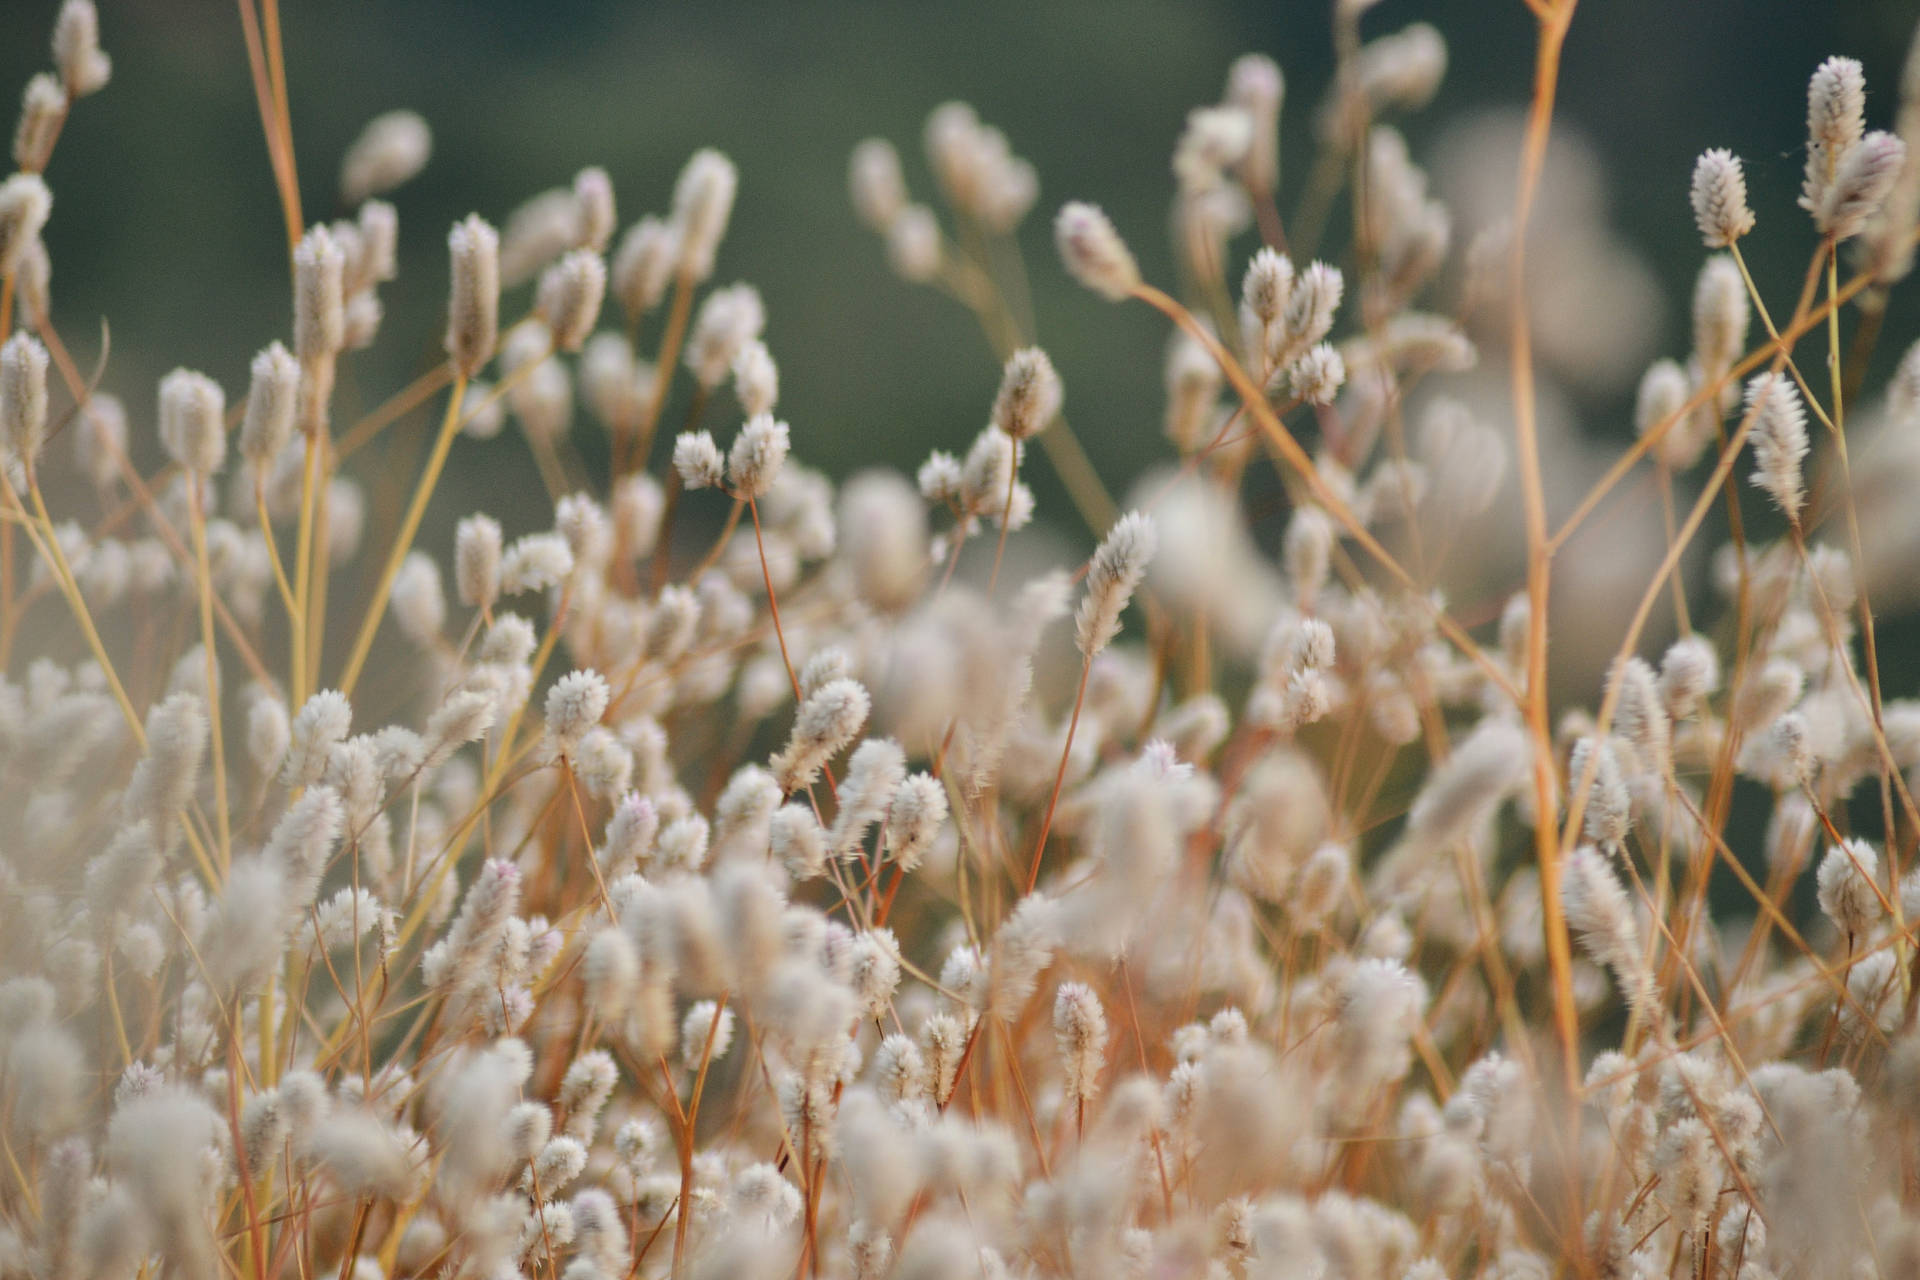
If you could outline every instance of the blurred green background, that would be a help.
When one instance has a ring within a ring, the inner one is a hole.
[[[390,393],[433,357],[445,287],[445,228],[471,209],[499,222],[524,198],[598,162],[616,180],[622,225],[665,206],[677,168],[701,144],[730,152],[743,177],[717,280],[748,279],[762,290],[798,453],[838,475],[873,459],[912,466],[932,447],[962,448],[983,420],[998,374],[970,317],[943,296],[898,282],[846,206],[845,155],[860,137],[881,133],[901,145],[917,195],[932,195],[917,140],[930,107],[965,97],[1039,168],[1043,194],[1024,231],[1042,337],[1065,375],[1070,416],[1114,489],[1164,452],[1159,442],[1161,322],[1143,307],[1112,308],[1071,284],[1054,261],[1047,224],[1061,200],[1084,196],[1108,207],[1154,279],[1171,280],[1165,230],[1173,184],[1167,160],[1188,108],[1217,99],[1230,59],[1250,49],[1275,55],[1288,75],[1281,208],[1297,203],[1330,62],[1326,4],[1101,0],[1097,3],[627,3],[285,0],[283,22],[306,218],[336,216],[339,156],[369,116],[397,106],[419,109],[436,130],[428,171],[396,194],[403,235],[401,279],[382,290],[389,317],[377,350],[347,360],[335,420]],[[107,382],[150,424],[153,379],[177,363],[203,368],[240,395],[250,353],[290,329],[284,242],[235,5],[214,0],[100,0],[103,45],[116,61],[113,84],[77,107],[52,163],[55,320],[87,365],[106,316],[115,345]],[[1586,0],[1566,48],[1561,119],[1594,139],[1610,177],[1611,219],[1666,283],[1666,349],[1683,345],[1687,291],[1701,255],[1686,203],[1687,173],[1701,147],[1727,145],[1746,158],[1761,226],[1750,251],[1763,287],[1787,293],[1797,282],[1811,236],[1795,208],[1805,77],[1823,55],[1843,51],[1866,61],[1872,124],[1887,124],[1916,6],[1863,0]],[[1524,102],[1531,74],[1532,25],[1520,0],[1386,1],[1365,17],[1369,36],[1423,18],[1446,33],[1452,64],[1437,103],[1404,124],[1419,159],[1437,127],[1470,107]],[[529,458],[512,434],[456,450],[452,482],[461,492],[436,513],[507,506],[529,491]],[[8,0],[0,82],[19,87],[42,64],[55,0]],[[1589,430],[1627,431],[1628,395],[1616,390],[1580,403]],[[1912,328],[1897,307],[1890,334]],[[1058,509],[1042,476],[1042,510]]]

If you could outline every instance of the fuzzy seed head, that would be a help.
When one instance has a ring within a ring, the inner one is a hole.
[[[556,350],[572,352],[580,350],[597,323],[606,287],[606,265],[598,253],[585,249],[576,249],[566,254],[543,273],[536,292],[536,311],[547,322]]]
[[[215,1242],[208,1224],[215,1189],[205,1174],[206,1152],[220,1149],[228,1133],[225,1118],[194,1093],[177,1086],[162,1085],[115,1108],[107,1133],[106,1158],[177,1269],[204,1275],[220,1270]]]
[[[1626,892],[1619,878],[1599,852],[1585,845],[1567,856],[1562,879],[1562,896],[1568,924],[1580,944],[1595,961],[1611,969],[1628,989],[1629,998],[1638,1000],[1640,993],[1636,985],[1644,971],[1637,929]]]
[[[1675,642],[1663,657],[1660,672],[1660,687],[1670,714],[1676,718],[1684,717],[1701,708],[1705,699],[1717,689],[1719,682],[1719,659],[1711,643],[1701,636],[1691,634]]]
[[[1864,128],[1864,71],[1858,60],[1833,56],[1822,63],[1811,77],[1808,90],[1808,156],[1800,204],[1811,212],[1820,210],[1848,152],[1860,141]]]
[[[1331,915],[1339,908],[1352,880],[1352,856],[1345,844],[1327,843],[1316,849],[1301,866],[1300,872],[1287,900],[1289,918],[1296,928],[1310,934],[1322,929]]]
[[[849,678],[838,678],[827,681],[801,701],[788,745],[772,759],[771,769],[784,794],[791,794],[812,784],[828,760],[851,741],[866,721],[871,706],[869,694],[863,685]]]
[[[942,239],[938,221],[931,209],[922,204],[910,204],[900,211],[886,231],[886,246],[889,265],[902,279],[911,283],[928,283],[939,274],[944,259]]]
[[[184,369],[175,369],[160,382],[158,420],[161,440],[170,457],[191,475],[204,477],[219,471],[225,456],[225,396],[219,385],[205,375]]]
[[[312,695],[293,719],[290,744],[282,768],[283,778],[289,786],[307,786],[318,781],[325,771],[332,748],[346,739],[351,727],[352,709],[346,697],[337,690],[323,690]]]
[[[471,380],[463,396],[459,411],[462,433],[474,439],[491,439],[499,435],[506,423],[506,404],[490,384],[484,381]]]
[[[837,790],[840,809],[835,814],[829,838],[834,856],[845,858],[856,855],[869,827],[885,818],[895,794],[905,779],[905,754],[899,744],[889,739],[874,738],[861,743],[851,755],[845,776]]]
[[[687,344],[686,363],[702,387],[712,390],[720,385],[731,371],[734,360],[747,343],[760,337],[767,321],[764,304],[757,290],[746,284],[737,284],[711,292],[701,306]]]
[[[884,831],[885,840],[893,858],[903,872],[911,872],[918,867],[932,846],[948,816],[949,804],[945,790],[938,780],[926,773],[914,773],[903,780],[895,792],[887,814]]]
[[[35,174],[44,170],[67,113],[66,90],[52,74],[40,73],[30,78],[24,92],[21,112],[13,144],[13,157],[19,170]]]
[[[343,348],[345,339],[344,282],[347,252],[328,226],[316,225],[305,234],[294,253],[294,350],[304,364],[334,356]]]
[[[312,904],[325,869],[343,829],[345,814],[341,794],[332,786],[317,785],[307,788],[274,826],[260,854],[262,861],[278,870],[289,897],[289,905],[301,911]]]
[[[916,472],[916,486],[921,496],[930,503],[951,503],[960,500],[964,479],[963,469],[959,460],[951,453],[935,449]]]
[[[164,830],[176,813],[190,802],[206,749],[209,732],[205,701],[196,694],[183,692],[171,695],[151,708],[145,720],[149,753],[137,769],[126,796],[130,817],[146,818],[156,831]]]
[[[900,983],[902,975],[900,945],[892,931],[884,927],[857,933],[850,949],[851,955],[848,965],[849,985],[865,1016],[878,1019],[888,1007]]]
[[[1805,496],[1802,463],[1810,448],[1805,421],[1805,407],[1789,375],[1763,371],[1748,382],[1746,389],[1746,406],[1753,419],[1751,439],[1755,465],[1750,481],[1765,492],[1789,519],[1797,524]]]
[[[1024,447],[991,424],[977,436],[962,465],[959,497],[963,508],[969,512],[986,515],[999,514],[1005,511],[1010,484],[1024,455]]]
[[[1879,853],[1864,840],[1851,839],[1830,848],[1818,867],[1816,879],[1818,904],[1822,912],[1842,931],[1857,941],[1863,938],[1883,914],[1882,900],[1875,886],[1881,870]]]
[[[16,274],[16,311],[22,328],[36,327],[38,323],[37,317],[51,315],[51,260],[44,242],[36,237],[26,248]],[[104,398],[105,393],[99,393],[96,398]]]
[[[1170,337],[1163,377],[1167,399],[1164,433],[1182,453],[1191,452],[1202,443],[1201,435],[1212,419],[1222,379],[1221,371],[1208,349],[1185,332],[1178,330]]]
[[[86,1058],[80,1044],[66,1028],[44,1023],[13,1037],[4,1059],[13,1106],[13,1129],[44,1142],[70,1129],[84,1115],[80,1084],[86,1074]]]
[[[673,220],[678,233],[680,251],[678,268],[695,282],[706,280],[712,273],[719,245],[725,234],[737,188],[737,172],[731,160],[715,149],[702,149],[690,158],[677,180],[673,195]]]
[[[1246,274],[1240,281],[1240,304],[1260,325],[1262,335],[1272,331],[1286,312],[1286,304],[1294,292],[1294,267],[1282,252],[1262,247],[1246,267]]]
[[[1357,61],[1356,76],[1360,83],[1360,92],[1376,112],[1391,107],[1419,108],[1429,102],[1443,79],[1447,63],[1446,41],[1431,24],[1418,22],[1369,42],[1361,48]],[[1369,6],[1373,0],[1362,0]]]
[[[241,454],[263,478],[270,474],[275,461],[292,436],[299,404],[300,370],[298,362],[282,343],[275,341],[256,355],[251,365],[249,390],[239,443]]]
[[[765,344],[757,339],[743,345],[733,359],[731,365],[735,394],[743,410],[750,418],[771,413],[778,399],[778,369]]]
[[[1575,744],[1568,763],[1567,773],[1569,790],[1579,787],[1590,771],[1592,776],[1585,803],[1585,837],[1605,850],[1617,848],[1627,836],[1631,815],[1631,798],[1618,759],[1610,742],[1584,737]]]
[[[1645,436],[1659,428],[1662,432],[1651,448],[1657,462],[1673,470],[1684,470],[1697,460],[1705,441],[1690,430],[1690,421],[1679,416],[1692,391],[1685,370],[1674,360],[1661,358],[1648,367],[1637,389],[1634,424],[1639,435]]]
[[[782,807],[772,816],[770,827],[770,852],[796,881],[803,881],[825,874],[829,857],[826,833],[809,805],[796,802]]]
[[[499,522],[486,514],[475,514],[461,520],[456,530],[455,561],[456,587],[462,604],[485,610],[490,609],[501,591],[503,535]]]
[[[727,462],[729,486],[737,498],[759,498],[765,496],[776,480],[790,450],[790,429],[785,422],[777,421],[769,414],[763,413],[753,417],[743,426],[730,451]]]
[[[874,1080],[883,1100],[890,1102],[919,1099],[926,1087],[926,1066],[918,1046],[907,1036],[893,1033],[883,1039],[873,1056]]]
[[[555,532],[524,535],[506,549],[501,562],[501,592],[510,595],[550,589],[565,581],[574,571],[575,559],[565,538]]]
[[[277,696],[268,693],[255,698],[250,706],[247,719],[247,752],[255,770],[262,779],[270,778],[279,770],[291,743],[291,725],[286,709]]]
[[[574,1226],[574,1246],[578,1252],[575,1260],[563,1274],[563,1279],[584,1264],[596,1266],[602,1276],[620,1276],[627,1266],[630,1250],[630,1242],[623,1213],[612,1196],[599,1188],[588,1188],[577,1193],[570,1202]],[[583,1276],[576,1276],[574,1280],[589,1280]]]
[[[1082,202],[1071,202],[1062,208],[1055,221],[1056,246],[1067,269],[1083,286],[1114,302],[1124,301],[1141,282],[1137,264],[1107,215],[1096,206]]]
[[[423,767],[432,768],[442,763],[462,745],[477,740],[485,734],[496,718],[495,700],[480,691],[469,690],[452,693],[429,717],[423,735],[424,744]]]
[[[951,1014],[942,1012],[929,1016],[921,1027],[922,1057],[926,1065],[929,1091],[936,1105],[944,1106],[953,1094],[960,1060],[965,1048],[967,1033],[959,1020]]]
[[[17,459],[31,471],[45,442],[48,422],[47,351],[38,339],[24,332],[15,334],[0,346],[0,446],[10,459]]]
[[[1730,255],[1716,254],[1707,258],[1697,278],[1692,303],[1694,353],[1703,370],[1711,374],[1717,374],[1737,360],[1745,345],[1750,319],[1750,303],[1741,273]]]
[[[1430,772],[1408,814],[1408,838],[1422,848],[1443,848],[1468,834],[1477,823],[1526,778],[1531,759],[1532,747],[1519,727],[1507,721],[1486,720],[1471,733],[1445,762]]]
[[[992,410],[991,421],[1006,435],[1016,440],[1031,438],[1047,426],[1059,412],[1062,400],[1061,382],[1045,352],[1036,346],[1017,350],[1007,361]]]
[[[1140,583],[1158,545],[1153,520],[1140,512],[1129,512],[1116,523],[1096,551],[1087,576],[1086,592],[1076,616],[1076,643],[1087,661],[1104,649],[1118,632],[1120,617]]]
[[[681,433],[676,439],[673,454],[673,464],[685,489],[696,490],[721,486],[725,475],[725,462],[709,431]]]
[[[340,182],[343,202],[349,206],[357,206],[370,197],[386,194],[415,177],[427,164],[432,152],[432,131],[424,118],[414,111],[402,109],[383,113],[369,121],[343,157]]]
[[[1345,363],[1337,348],[1321,342],[1307,350],[1287,370],[1290,391],[1294,397],[1305,403],[1323,406],[1332,404],[1346,378]]]
[[[1209,193],[1222,186],[1224,173],[1241,162],[1252,142],[1252,122],[1245,112],[1230,105],[1196,108],[1188,113],[1186,124],[1173,155],[1173,169],[1183,191],[1189,193]]]
[[[1283,537],[1283,563],[1301,610],[1311,611],[1329,576],[1335,533],[1331,519],[1319,507],[1303,505],[1293,513]]]
[[[594,670],[576,670],[562,677],[549,689],[545,705],[545,724],[547,735],[557,749],[563,751],[575,744],[604,717],[610,701],[610,691],[604,678]]]
[[[478,374],[492,357],[497,342],[500,277],[500,246],[498,232],[476,214],[455,225],[449,234],[451,277],[446,348],[457,374],[469,379]]]
[[[1888,410],[1890,416],[1905,425],[1920,421],[1920,342],[1915,342],[1903,355],[1890,382],[1887,392]]]
[[[1301,272],[1288,296],[1279,324],[1270,335],[1267,356],[1273,368],[1285,368],[1329,334],[1344,292],[1344,277],[1338,269],[1317,260]]]
[[[90,397],[74,426],[74,459],[98,490],[105,490],[117,482],[120,475],[116,455],[125,454],[128,444],[128,425],[124,404],[116,397],[106,393],[96,393]]]
[[[53,59],[66,90],[72,97],[79,98],[96,92],[107,84],[111,74],[111,59],[99,49],[97,12],[93,0],[65,0],[57,17],[52,36]]]
[[[1235,60],[1229,70],[1224,100],[1244,112],[1251,123],[1252,137],[1241,165],[1246,184],[1254,190],[1273,190],[1279,177],[1278,122],[1284,97],[1285,83],[1281,70],[1273,59],[1264,54],[1250,53]]]
[[[1906,160],[1906,145],[1898,136],[1880,130],[1868,134],[1846,152],[1831,183],[1827,187],[1815,212],[1816,227],[1838,240],[1848,240],[1865,230],[1898,180]]]
[[[720,1008],[713,1000],[702,1000],[690,1005],[681,1026],[681,1064],[687,1071],[697,1073],[704,1063],[715,1062],[725,1056],[733,1038],[735,1018],[733,1008]]]
[[[601,858],[610,871],[617,874],[624,872],[650,856],[659,824],[658,813],[652,801],[636,793],[629,792],[620,799],[607,823]]]
[[[373,1196],[399,1200],[406,1196],[413,1182],[412,1162],[407,1148],[387,1125],[363,1110],[341,1108],[315,1129],[310,1148],[315,1163],[327,1172],[340,1193],[350,1197]]]
[[[417,550],[408,553],[393,582],[389,604],[395,620],[408,640],[423,648],[431,648],[440,635],[445,622],[446,608],[443,585],[437,563],[425,553]]]
[[[1064,982],[1058,989],[1053,1011],[1053,1025],[1064,1074],[1064,1089],[1068,1098],[1080,1104],[1091,1100],[1097,1092],[1109,1033],[1106,1016],[1100,1001],[1092,989],[1079,982]]]
[[[1658,679],[1650,665],[1638,657],[1632,657],[1616,668],[1613,681],[1617,689],[1613,724],[1621,739],[1631,746],[1637,758],[1637,768],[1659,776],[1666,771],[1670,755],[1671,725],[1660,690]]]
[[[235,859],[216,905],[209,913],[196,946],[205,959],[213,986],[230,991],[245,987],[269,971],[280,957],[284,939],[283,923],[292,912],[304,910],[305,904],[297,902],[281,868],[259,857]]]
[[[1740,160],[1727,149],[1708,149],[1698,158],[1693,172],[1690,195],[1694,216],[1705,246],[1711,249],[1726,248],[1753,229],[1754,217],[1748,205],[1745,177]]]
[[[907,193],[898,153],[891,142],[881,138],[867,138],[854,147],[849,164],[849,191],[853,207],[861,222],[876,232],[884,234],[907,204]]]
[[[659,833],[653,855],[654,864],[663,869],[696,871],[705,865],[710,845],[710,825],[704,817],[694,814],[682,817],[667,824]]]
[[[51,212],[52,196],[46,184],[36,173],[16,173],[0,183],[0,276],[16,273],[46,224]]]
[[[679,255],[679,236],[674,227],[656,217],[647,216],[635,223],[623,236],[613,260],[611,274],[613,291],[630,322],[636,320],[658,305],[671,281]]]
[[[605,252],[617,224],[615,198],[611,178],[605,169],[596,166],[583,169],[576,175],[573,187],[575,218],[574,243],[577,248],[589,251],[597,257]]]
[[[1784,768],[1787,776],[1796,784],[1811,784],[1816,766],[1808,721],[1800,712],[1788,712],[1777,719],[1768,731],[1766,742],[1769,749]]]

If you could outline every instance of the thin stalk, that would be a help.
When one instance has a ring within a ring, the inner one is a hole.
[[[333,562],[330,552],[331,492],[332,469],[327,464],[326,441],[322,437],[321,470],[315,492],[313,539],[310,547],[311,585],[306,601],[305,621],[307,632],[305,643],[309,678],[317,683],[322,670],[330,576]]]
[[[655,547],[649,571],[649,582],[652,593],[657,596],[667,584],[671,561],[671,533],[683,487],[677,469],[669,468],[666,484],[666,493]]]
[[[280,145],[285,167],[283,198],[290,209],[290,225],[297,230],[302,226],[298,180],[293,145],[288,87],[279,14],[279,0],[261,0],[266,51],[280,140]]]
[[[289,581],[273,534],[265,499],[264,477],[256,476],[255,485],[255,508],[260,531],[267,550],[272,573],[284,607],[290,620],[294,619],[298,611],[293,589]]]
[[[803,700],[796,672],[791,660],[779,612],[776,593],[771,578],[764,546],[764,540],[755,500],[750,496],[747,501],[755,532],[764,582],[768,595],[769,608],[771,620],[785,668],[797,703]]]
[[[338,438],[334,451],[336,465],[372,441],[380,432],[421,405],[447,384],[453,373],[451,363],[442,361],[437,363],[356,423]]]
[[[677,272],[667,324],[656,364],[656,377],[652,399],[631,440],[631,449],[616,474],[625,474],[645,466],[672,381],[690,315],[695,283],[689,272]]]
[[[737,528],[745,507],[744,499],[736,498],[732,504],[722,528],[713,545],[699,563],[686,575],[685,582],[696,582],[715,565]]]
[[[1865,568],[1845,434],[1844,381],[1840,342],[1837,267],[1837,246],[1830,239],[1827,268],[1829,359],[1833,401],[1831,430],[1847,496],[1844,506],[1852,563]],[[1857,600],[1870,695],[1869,708],[1876,736],[1885,751],[1882,696],[1874,618],[1866,591],[1860,591]],[[1893,787],[1889,772],[1883,769],[1879,779],[1890,876],[1897,884],[1901,874],[1893,813]],[[1891,915],[1898,926],[1905,925],[1897,894]]]
[[[218,662],[213,622],[211,573],[206,533],[206,515],[202,485],[198,476],[189,477],[190,523],[198,569],[200,623],[207,684],[207,706],[215,796],[218,863],[223,875],[229,867],[231,856],[231,833]]]
[[[1030,895],[1034,891],[1048,835],[1061,792],[1073,740],[1082,711],[1091,668],[1092,659],[1090,655],[1083,663],[1068,730],[1048,802],[1034,849],[1026,882],[1025,892]]]
[[[30,472],[27,478],[29,493],[39,525],[24,524],[37,550],[51,569],[94,658],[99,665],[134,740],[143,752],[148,748],[143,722],[137,713],[106,650],[51,521],[36,476]],[[8,489],[17,506],[19,500],[9,481]]]
[[[990,598],[997,583],[1010,528],[1015,494],[1017,489],[1018,464],[1020,449],[1017,440],[1014,444],[1009,469],[1009,477],[1005,498],[1005,507],[1002,513],[992,568],[986,590]]]
[[[283,94],[272,80],[259,17],[255,13],[252,0],[239,0],[239,8],[255,96],[282,211],[290,259],[301,238],[303,224],[296,181],[292,174],[292,158],[285,145],[286,139],[277,119]],[[277,5],[272,10],[277,63],[278,29]]]
[[[374,592],[339,685],[341,692],[349,697],[363,669],[386,608],[395,578],[411,547],[460,425],[460,405],[465,393],[466,377],[462,374],[455,377],[445,414],[431,453],[417,485],[397,536]]]
[[[297,607],[290,619],[290,705],[295,708],[303,704],[311,692],[311,678],[307,668],[307,615],[312,567],[314,510],[318,483],[316,472],[319,464],[319,444],[317,434],[310,431],[305,434],[301,497],[296,538],[294,597]]]
[[[1578,1011],[1572,984],[1572,948],[1559,891],[1561,849],[1554,824],[1544,818],[1558,809],[1547,686],[1547,635],[1552,549],[1549,541],[1536,413],[1536,396],[1531,353],[1531,320],[1524,283],[1526,235],[1545,160],[1558,81],[1560,55],[1577,0],[1564,0],[1540,11],[1533,98],[1529,113],[1516,200],[1507,279],[1510,296],[1509,335],[1517,455],[1527,546],[1527,586],[1529,605],[1524,712],[1534,743],[1533,775],[1537,810],[1544,819],[1536,824],[1536,846],[1546,946],[1552,980],[1554,1017],[1570,1094],[1580,1096]]]

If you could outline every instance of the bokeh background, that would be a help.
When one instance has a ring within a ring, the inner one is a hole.
[[[306,218],[337,216],[338,158],[368,117],[396,106],[420,110],[436,130],[429,169],[394,196],[402,223],[402,276],[382,291],[388,318],[378,349],[346,361],[335,418],[378,401],[435,358],[445,287],[445,228],[470,210],[501,223],[519,202],[597,163],[616,181],[622,224],[665,207],[675,173],[695,147],[717,145],[739,162],[741,189],[717,279],[753,281],[762,292],[798,454],[838,476],[875,460],[911,467],[935,446],[961,450],[983,421],[998,371],[971,317],[942,295],[900,283],[847,207],[845,156],[859,138],[881,133],[901,145],[917,195],[933,194],[917,142],[929,108],[964,97],[1038,167],[1043,195],[1023,232],[1040,331],[1066,380],[1069,412],[1096,465],[1116,492],[1165,451],[1160,441],[1162,322],[1143,307],[1110,307],[1067,281],[1050,248],[1049,215],[1065,198],[1092,198],[1110,211],[1155,279],[1173,278],[1165,234],[1173,183],[1167,160],[1188,108],[1217,99],[1229,61],[1249,49],[1271,53],[1287,73],[1281,209],[1298,202],[1331,62],[1326,3],[1134,0],[966,3],[755,0],[675,5],[549,0],[284,1],[283,22]],[[238,396],[251,352],[290,329],[284,239],[235,6],[214,0],[101,0],[102,41],[116,61],[110,89],[78,105],[52,163],[55,320],[86,366],[104,316],[114,336],[107,382],[149,423],[154,379],[176,363],[206,369]],[[1760,226],[1748,249],[1763,288],[1789,306],[1812,240],[1797,194],[1806,76],[1830,52],[1865,61],[1873,126],[1888,125],[1917,6],[1907,0],[1586,0],[1567,44],[1558,121],[1592,148],[1569,172],[1600,193],[1594,215],[1658,288],[1631,316],[1605,319],[1649,353],[1685,355],[1687,293],[1702,255],[1685,199],[1692,159],[1707,145],[1729,146],[1745,158]],[[1451,69],[1433,106],[1399,123],[1425,162],[1476,112],[1524,103],[1531,79],[1532,24],[1520,0],[1386,0],[1365,17],[1365,35],[1430,20],[1447,36]],[[462,442],[424,539],[436,547],[457,514],[482,507],[528,524],[544,516],[526,449],[510,432],[490,443]],[[1615,443],[1628,435],[1638,355],[1626,376],[1573,381],[1556,393],[1574,432]],[[0,84],[19,87],[42,64],[55,0],[7,0]],[[1896,301],[1878,364],[1883,372],[1916,329],[1910,304]],[[1065,508],[1049,474],[1034,467],[1043,516]],[[411,454],[398,453],[392,488],[412,476]]]

